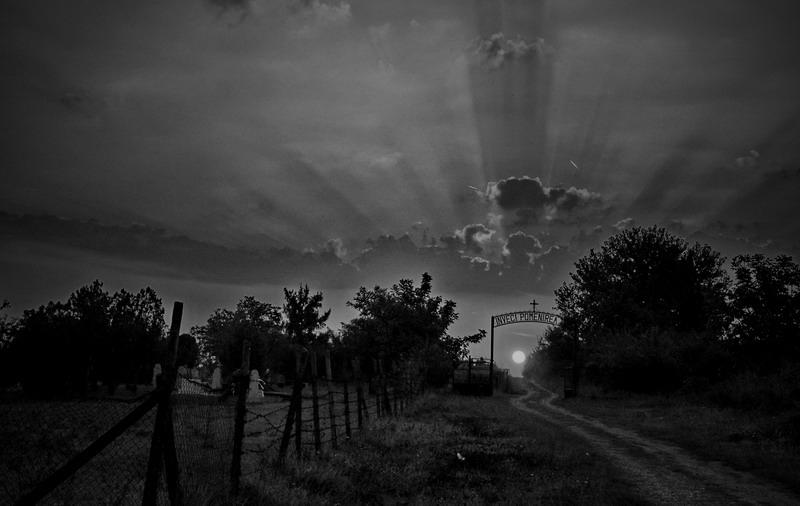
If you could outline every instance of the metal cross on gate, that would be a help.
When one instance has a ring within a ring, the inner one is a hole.
[[[533,309],[534,313],[536,309],[536,307],[538,304],[535,300],[534,298],[529,304],[532,305]]]

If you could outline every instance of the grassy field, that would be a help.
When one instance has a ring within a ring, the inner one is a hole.
[[[290,460],[283,471],[268,470],[260,476],[250,477],[238,504],[481,504],[492,503],[515,504],[635,504],[639,502],[612,468],[583,441],[512,407],[506,395],[484,398],[459,396],[447,393],[430,393],[416,401],[403,416],[372,422],[369,429],[345,444],[337,451],[301,462]]]
[[[606,392],[588,385],[582,385],[580,397],[555,402],[569,410],[601,420],[609,425],[632,429],[641,434],[674,443],[705,459],[723,462],[731,466],[784,484],[796,492],[800,492],[800,475],[797,471],[800,466],[800,409],[796,406],[776,410],[723,408],[705,395],[643,395],[615,392]]]

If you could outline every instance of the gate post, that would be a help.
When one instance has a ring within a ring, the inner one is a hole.
[[[491,320],[491,334],[490,332],[491,340],[490,362],[489,381],[490,386],[489,391],[490,395],[493,395],[494,389],[494,362],[493,358],[494,354],[494,316],[490,316]]]

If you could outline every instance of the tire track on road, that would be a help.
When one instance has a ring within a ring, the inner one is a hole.
[[[597,420],[579,415],[551,403],[559,396],[534,382],[527,384],[528,392],[525,396],[512,399],[512,404],[519,409],[531,413],[568,430],[586,439],[623,471],[642,498],[654,504],[750,504],[795,505],[800,504],[800,498],[778,485],[769,483],[748,473],[737,471],[719,462],[702,461],[681,448],[656,440],[643,437],[632,431],[609,426]]]

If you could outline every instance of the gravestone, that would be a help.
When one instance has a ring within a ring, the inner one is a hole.
[[[190,372],[190,375],[192,379],[199,380],[200,378],[200,373],[198,369],[199,368],[192,368]]]
[[[262,389],[261,389],[259,373],[256,369],[252,369],[250,375],[250,383],[249,387],[248,398],[258,398],[264,396]]]
[[[157,387],[157,376],[159,376],[162,372],[161,364],[157,363],[156,362],[153,369],[152,382],[153,389]]]
[[[211,389],[218,390],[222,388],[222,371],[220,367],[216,367],[213,372],[212,376],[211,385]]]

